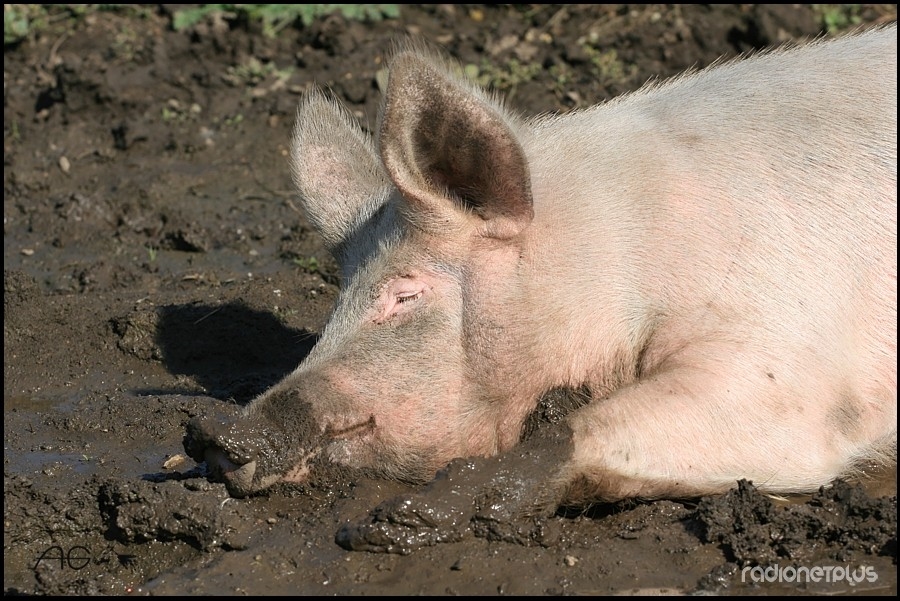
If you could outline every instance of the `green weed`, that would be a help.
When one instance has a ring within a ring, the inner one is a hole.
[[[14,44],[23,40],[35,31],[46,27],[47,21],[47,11],[42,5],[22,4],[4,4],[4,46]]]
[[[239,113],[232,116],[227,116],[224,120],[224,124],[230,127],[234,127],[238,125],[243,122],[244,118],[243,114]]]
[[[823,4],[817,4],[812,6],[820,15],[823,25],[829,34],[835,34],[847,29],[857,26],[861,23],[861,5],[855,4],[841,4],[837,5]]]
[[[145,18],[154,10],[147,5],[95,4],[4,4],[4,46],[18,43],[52,26],[67,29],[71,28],[75,22],[90,14],[102,11],[114,11],[130,17]]]
[[[316,257],[312,256],[308,257],[295,257],[292,262],[305,271],[312,274],[315,273],[320,273],[320,264]]]
[[[307,27],[315,18],[338,11],[345,17],[352,20],[378,21],[384,18],[396,18],[399,14],[399,5],[387,4],[263,4],[256,5],[239,4],[206,4],[198,7],[176,11],[173,15],[172,27],[177,31],[189,28],[196,24],[209,15],[218,13],[227,19],[245,18],[249,21],[261,21],[263,34],[269,37],[276,37],[281,30],[299,20]]]
[[[481,66],[471,64],[464,66],[464,73],[480,85],[501,92],[510,92],[523,83],[534,80],[542,71],[542,66],[538,63],[523,63],[514,58],[507,60],[506,65],[496,66],[486,59],[482,60]]]
[[[255,57],[251,57],[243,64],[228,68],[223,78],[229,84],[237,87],[242,86],[253,86],[259,83],[271,75],[277,80],[287,81],[290,77],[293,71],[293,67],[289,66],[283,69],[278,69],[273,62],[264,63]]]
[[[168,123],[182,123],[195,118],[202,112],[202,108],[198,104],[194,103],[189,106],[184,105],[176,99],[170,99],[162,109],[162,121]]]

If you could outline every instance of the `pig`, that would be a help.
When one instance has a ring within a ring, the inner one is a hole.
[[[680,76],[583,110],[523,119],[469,80],[445,58],[421,44],[408,44],[394,54],[374,139],[339,103],[317,88],[305,95],[297,112],[290,163],[304,213],[340,266],[342,282],[335,308],[316,345],[296,370],[258,397],[237,418],[195,417],[187,426],[184,448],[237,498],[256,493],[279,481],[303,482],[322,465],[340,465],[411,483],[431,483],[416,492],[386,501],[361,520],[344,525],[336,539],[347,548],[399,552],[460,537],[480,523],[513,524],[501,538],[522,532],[515,520],[535,524],[563,505],[638,499],[683,498],[722,493],[744,478],[770,494],[806,493],[872,464],[896,464],[897,380],[897,31],[894,24],[834,40],[774,50]],[[539,426],[523,441],[525,426],[545,392],[580,390],[570,412]]]

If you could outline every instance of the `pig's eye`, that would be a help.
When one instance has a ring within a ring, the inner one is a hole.
[[[416,300],[422,296],[422,291],[418,291],[414,292],[401,292],[396,295],[396,303],[400,304]]]
[[[383,323],[392,318],[413,311],[416,305],[415,301],[425,296],[430,288],[420,280],[412,277],[401,277],[394,280],[387,285],[387,289],[382,292],[382,297],[378,304],[383,303],[377,313],[372,319],[376,323]]]

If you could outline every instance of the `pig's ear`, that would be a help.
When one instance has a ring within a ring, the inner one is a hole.
[[[497,238],[512,238],[529,224],[533,217],[530,177],[527,161],[515,133],[518,124],[502,107],[485,93],[463,79],[455,77],[439,63],[416,52],[399,53],[392,62],[380,130],[380,154],[389,176],[410,204],[411,218],[426,227],[443,228],[465,219],[474,220],[486,235]]]
[[[294,182],[300,194],[301,205],[308,220],[322,236],[332,253],[384,203],[391,190],[390,182],[384,173],[370,136],[361,129],[354,119],[343,106],[316,88],[307,93],[298,108],[293,134],[291,161]]]

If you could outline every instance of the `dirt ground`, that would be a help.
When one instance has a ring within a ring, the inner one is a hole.
[[[848,26],[814,5],[401,5],[399,17],[364,23],[335,14],[285,27],[273,38],[254,20],[209,17],[180,32],[171,27],[178,4],[104,11],[53,10],[45,27],[4,49],[4,588],[5,594],[630,594],[635,592],[740,594],[897,594],[896,471],[880,475],[864,487],[840,484],[809,499],[774,500],[743,484],[723,497],[600,506],[552,517],[542,544],[527,546],[473,536],[404,555],[345,551],[334,540],[340,525],[364,515],[380,501],[410,489],[398,483],[355,477],[318,485],[279,487],[252,499],[229,499],[223,485],[207,482],[200,467],[183,457],[182,438],[190,416],[245,403],[294,368],[314,344],[337,292],[335,266],[296,210],[286,157],[292,118],[301,91],[313,81],[328,85],[367,125],[375,122],[381,64],[394,39],[412,33],[441,45],[525,113],[572,110],[636,88],[646,81],[782,41],[821,34],[826,22]],[[897,5],[864,5],[852,15],[864,24],[895,20]],[[819,582],[798,583],[789,569],[823,567]],[[765,579],[782,569],[780,582]]]

